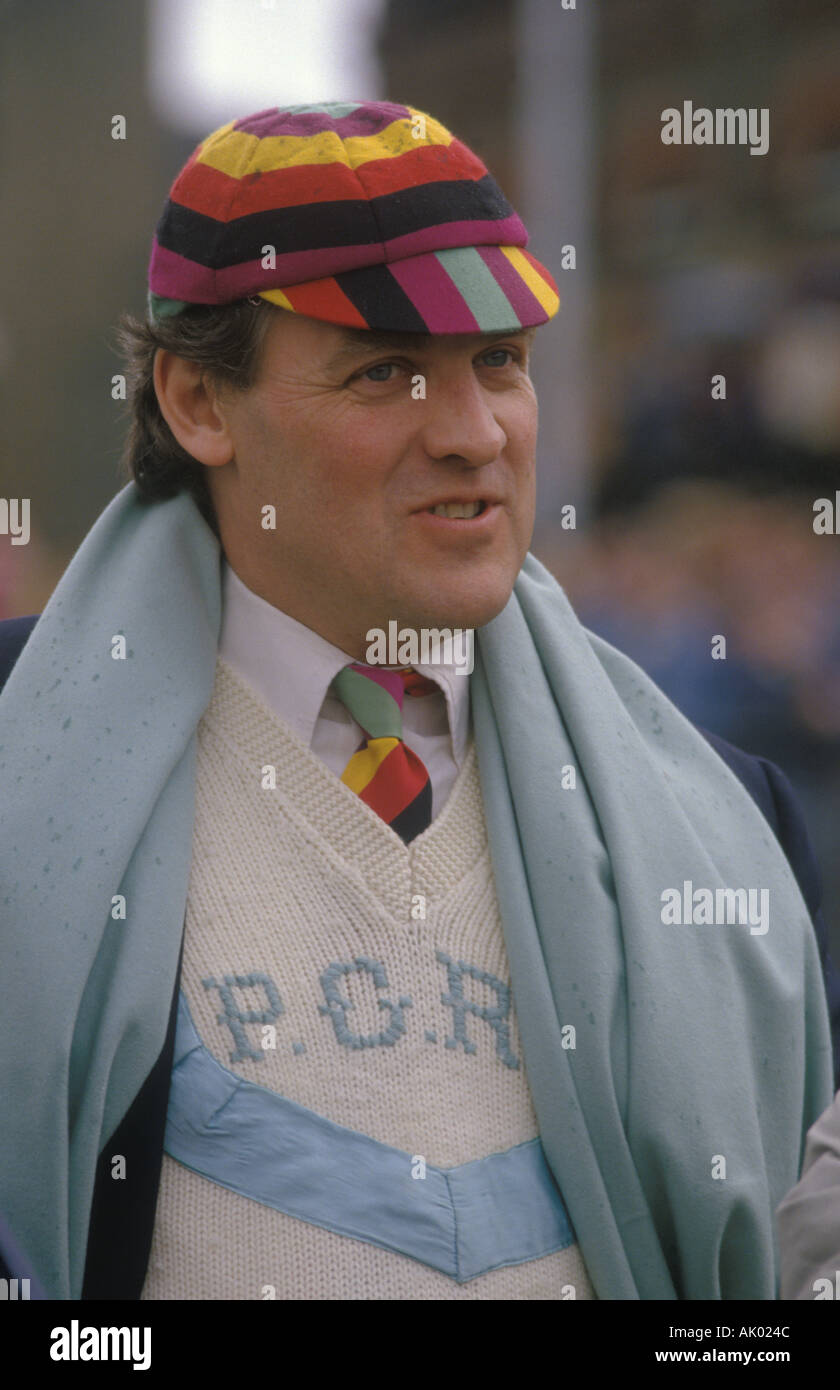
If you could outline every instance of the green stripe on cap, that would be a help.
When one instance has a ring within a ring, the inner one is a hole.
[[[189,302],[176,299],[172,299],[157,295],[149,291],[147,298],[148,312],[151,319],[160,319],[177,315],[187,307],[191,307]]]
[[[339,118],[347,116],[358,110],[362,103],[322,102],[310,105],[304,104],[285,107],[278,104],[278,109],[288,114],[317,113],[329,114],[332,118]]]
[[[508,323],[511,330],[521,326],[521,321],[477,250],[473,247],[448,248],[435,253],[438,261],[454,283],[476,320],[480,331],[493,332],[507,330],[498,328],[500,323]]]

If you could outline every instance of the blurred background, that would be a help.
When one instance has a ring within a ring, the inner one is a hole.
[[[429,111],[477,150],[529,225],[532,249],[556,274],[562,312],[537,338],[534,372],[541,406],[540,502],[533,550],[561,581],[584,622],[637,660],[691,719],[783,767],[801,797],[820,860],[835,957],[840,956],[840,538],[814,532],[815,499],[840,497],[840,13],[834,0],[707,0],[696,6],[656,0],[522,0],[122,0],[0,0],[0,246],[0,496],[31,498],[31,542],[19,547],[0,535],[0,618],[39,612],[89,527],[118,488],[125,408],[112,398],[115,324],[123,308],[142,313],[150,239],[170,182],[199,139],[220,123],[265,107],[326,99],[387,98]],[[705,107],[769,108],[771,146],[762,157],[743,146],[662,145],[660,112],[688,100]],[[726,660],[711,658],[717,636],[726,637]],[[125,117],[125,140],[111,138],[116,115]],[[725,377],[725,399],[711,395],[716,375]]]

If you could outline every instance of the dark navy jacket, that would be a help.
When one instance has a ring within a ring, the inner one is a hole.
[[[84,1299],[138,1299],[145,1279],[151,1244],[160,1175],[174,1043],[180,972],[180,960],[167,1034],[161,1054],[126,1115],[99,1158],[93,1198],[83,1292]],[[821,883],[814,854],[795,795],[783,773],[773,763],[744,753],[706,730],[700,731],[753,797],[776,834],[792,868],[811,915],[819,949],[831,1019],[836,1087],[840,1087],[840,977],[829,955],[827,929],[820,909]],[[4,684],[38,617],[32,616],[0,622],[0,690]],[[5,1228],[0,1213],[0,1278],[31,1275],[24,1256]],[[111,1182],[109,1155],[117,1152],[125,1156],[127,1172],[133,1175],[132,1182]],[[37,1281],[33,1280],[32,1297],[38,1297]]]

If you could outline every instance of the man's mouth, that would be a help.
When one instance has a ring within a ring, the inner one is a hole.
[[[483,512],[487,505],[484,500],[462,502],[458,501],[443,503],[426,509],[430,514],[451,519],[471,519]]]

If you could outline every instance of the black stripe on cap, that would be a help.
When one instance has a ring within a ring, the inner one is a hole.
[[[372,198],[369,204],[380,229],[382,240],[388,240],[446,222],[480,220],[501,220],[512,215],[514,211],[489,173],[479,180],[432,181],[393,193]]]
[[[313,203],[289,208],[280,208],[248,215],[226,223],[172,202],[168,203],[157,229],[157,239],[161,246],[207,268],[218,270],[260,259],[264,245],[271,244],[279,255],[297,251],[336,247],[379,244],[381,235],[368,200]]]
[[[261,258],[263,245],[272,244],[278,255],[322,248],[372,245],[447,222],[505,219],[514,212],[490,175],[478,181],[462,180],[428,183],[371,199],[321,201],[253,213],[224,223],[169,200],[156,229],[159,245],[209,269],[220,270]]]
[[[362,316],[369,328],[400,332],[428,332],[428,326],[402,288],[384,264],[343,273],[334,277],[338,285]]]

